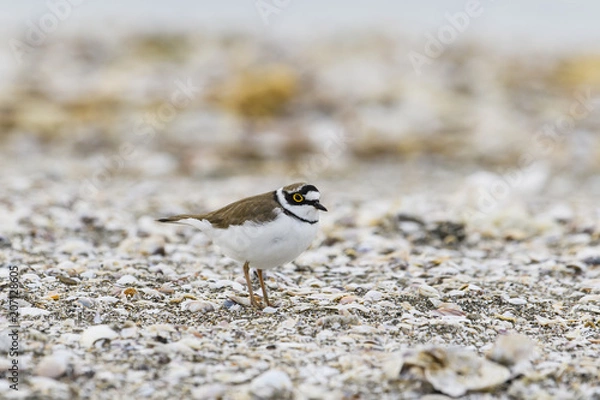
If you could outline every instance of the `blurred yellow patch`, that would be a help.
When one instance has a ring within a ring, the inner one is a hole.
[[[556,80],[561,84],[568,86],[585,86],[600,87],[600,54],[598,55],[592,55],[580,56],[565,60],[565,61],[559,64],[555,73]]]
[[[298,87],[298,76],[290,67],[283,65],[270,65],[243,71],[215,90],[210,97],[210,100],[227,110],[242,117],[250,119],[265,119],[280,115],[297,93]]]

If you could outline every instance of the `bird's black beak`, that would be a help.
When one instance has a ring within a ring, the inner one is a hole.
[[[314,207],[318,209],[326,212],[328,211],[326,207],[325,207],[318,201],[316,201],[313,205]]]

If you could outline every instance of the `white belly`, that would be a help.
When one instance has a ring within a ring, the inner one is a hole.
[[[306,223],[281,213],[275,220],[265,225],[260,225],[250,222],[237,226],[231,226],[226,229],[213,229],[207,221],[197,221],[194,225],[203,230],[221,250],[227,256],[242,263],[249,262],[251,267],[259,269],[268,269],[276,267],[291,261],[309,247],[318,230],[318,223],[312,224]]]

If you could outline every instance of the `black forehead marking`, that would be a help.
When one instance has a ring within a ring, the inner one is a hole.
[[[319,192],[317,188],[313,185],[306,185],[302,187],[299,192],[304,195],[312,191]]]

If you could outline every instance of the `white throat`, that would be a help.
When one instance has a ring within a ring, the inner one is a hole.
[[[293,205],[288,203],[283,192],[283,188],[279,188],[276,192],[276,196],[279,203],[288,213],[292,214],[291,217],[296,217],[300,221],[313,224],[318,222],[319,218],[319,214],[317,209],[311,205],[306,204],[300,205]]]

